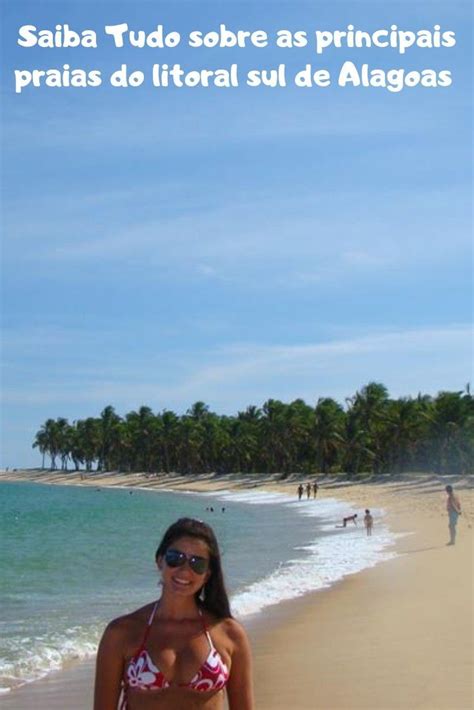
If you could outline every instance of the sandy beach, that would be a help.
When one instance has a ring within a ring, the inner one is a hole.
[[[387,513],[386,521],[392,530],[400,534],[396,543],[397,557],[358,574],[347,577],[333,587],[267,609],[250,627],[255,665],[256,709],[261,710],[349,710],[360,708],[379,710],[422,708],[426,710],[468,710],[473,707],[473,533],[474,503],[473,482],[466,479],[449,479],[459,495],[463,509],[458,528],[457,545],[447,548],[448,535],[444,488],[447,480],[425,475],[406,475],[395,478],[383,477],[364,484],[354,484],[327,478],[320,478],[320,496],[330,495],[346,501],[358,509],[383,507]],[[259,488],[294,494],[297,478],[282,482],[271,476],[168,476],[150,477],[140,474],[91,474],[85,479],[76,473],[30,472],[2,473],[0,480],[29,480],[70,485],[125,486],[200,491]],[[93,665],[91,661],[64,670],[0,698],[0,706],[10,710],[24,710],[34,707],[38,710],[86,710],[91,709]]]

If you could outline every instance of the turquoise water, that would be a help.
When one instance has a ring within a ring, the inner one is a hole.
[[[281,561],[291,556],[295,543],[310,537],[306,522],[290,510],[280,509],[277,516],[273,506],[224,501],[197,495],[122,489],[118,490],[3,482],[0,486],[1,579],[0,584],[1,609],[0,687],[9,688],[60,666],[66,659],[83,657],[93,652],[101,629],[107,620],[158,597],[157,574],[154,559],[155,550],[163,532],[173,520],[184,515],[204,519],[213,526],[221,545],[228,587],[234,595],[278,567]],[[276,546],[274,540],[281,526],[286,527],[291,518],[291,535],[285,535]],[[214,506],[214,514],[204,510]]]
[[[360,528],[337,529],[334,524],[351,511],[348,505],[330,497],[298,502],[292,497],[272,493],[244,492],[222,492],[214,495],[70,486],[54,486],[30,483],[0,483],[0,610],[0,693],[40,677],[70,661],[93,655],[106,621],[159,597],[158,575],[154,561],[155,550],[165,529],[179,517],[188,516],[203,519],[212,525],[219,540],[233,612],[239,619],[257,613],[269,605],[329,586],[346,575],[374,565],[392,556],[393,535],[381,522],[383,511],[372,510],[377,522],[374,536],[368,539]]]

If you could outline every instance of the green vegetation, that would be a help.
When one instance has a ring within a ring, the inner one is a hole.
[[[75,468],[106,470],[195,473],[258,472],[281,473],[283,477],[295,472],[346,473],[351,476],[367,473],[401,472],[411,470],[458,474],[472,473],[474,458],[474,398],[467,387],[465,392],[441,392],[434,398],[421,394],[414,398],[390,399],[385,385],[372,382],[365,386],[342,406],[331,398],[321,398],[313,408],[300,399],[288,404],[270,398],[260,409],[252,406],[234,416],[221,416],[213,412],[202,402],[197,402],[181,417],[168,409],[156,414],[146,405],[121,417],[108,405],[98,418],[91,417],[70,423],[64,418],[48,419],[37,433],[33,444],[42,454],[50,457],[52,470],[59,466],[66,471],[70,461]]]

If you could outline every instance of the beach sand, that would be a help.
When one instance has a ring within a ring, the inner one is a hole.
[[[333,587],[269,608],[249,626],[253,650],[257,710],[351,710],[359,708],[378,710],[406,710],[420,708],[427,710],[470,710],[474,707],[473,686],[473,533],[474,491],[470,481],[450,479],[461,500],[463,512],[458,525],[458,540],[455,546],[447,548],[448,535],[444,488],[446,481],[432,476],[403,476],[393,479],[384,477],[369,483],[352,485],[332,479],[320,478],[320,496],[338,497],[359,509],[383,507],[387,512],[386,522],[393,531],[402,533],[395,544],[399,557],[345,578]],[[143,475],[93,474],[84,482],[78,474],[20,472],[0,476],[0,480],[17,478],[55,483],[103,486],[135,485],[150,488],[158,487],[199,491],[260,488],[295,494],[296,478],[283,483],[270,476],[217,476],[195,477],[170,476],[147,478]],[[0,707],[11,710],[90,710],[92,700],[93,665],[91,661],[71,667],[0,698]]]

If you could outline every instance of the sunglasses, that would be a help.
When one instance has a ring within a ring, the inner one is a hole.
[[[164,556],[165,561],[168,567],[173,568],[183,567],[187,560],[192,571],[199,575],[203,575],[208,570],[209,564],[209,559],[195,555],[188,556],[183,552],[173,548],[169,548],[166,552]]]

